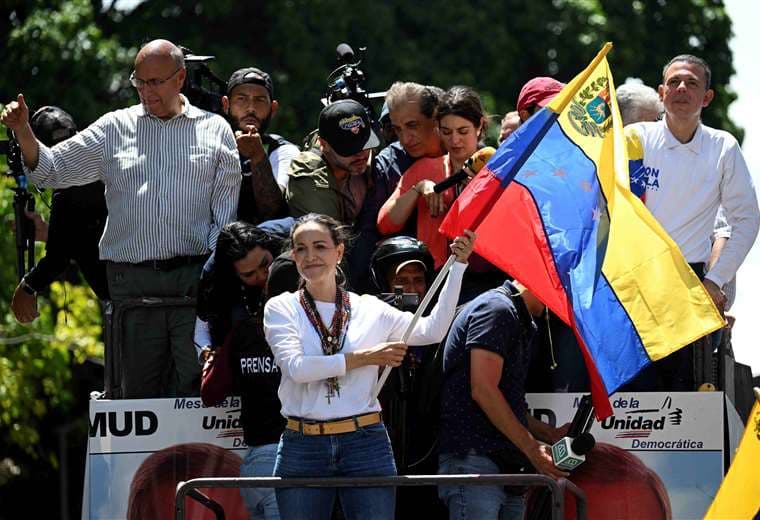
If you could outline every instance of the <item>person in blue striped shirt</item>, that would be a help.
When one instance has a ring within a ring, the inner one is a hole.
[[[103,180],[109,216],[99,246],[99,257],[106,262],[109,291],[116,305],[147,298],[181,298],[189,304],[181,306],[139,306],[124,313],[120,350],[113,379],[120,381],[112,393],[113,397],[134,398],[198,395],[200,371],[192,339],[195,311],[193,304],[203,263],[215,244],[220,228],[235,217],[240,187],[241,170],[234,136],[228,123],[222,117],[193,107],[180,92],[186,75],[182,51],[166,40],[152,40],[138,51],[130,81],[139,93],[140,104],[105,114],[84,131],[50,149],[37,140],[29,124],[29,112],[22,94],[4,108],[0,121],[16,133],[29,179],[38,186],[58,189]]]

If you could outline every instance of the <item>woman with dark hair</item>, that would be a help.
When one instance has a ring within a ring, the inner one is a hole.
[[[282,477],[363,477],[396,475],[396,469],[389,439],[380,415],[380,405],[372,390],[378,380],[378,369],[385,365],[400,366],[408,346],[398,341],[413,318],[411,313],[398,310],[373,296],[350,293],[342,288],[338,266],[345,252],[346,234],[344,227],[330,217],[309,213],[297,220],[291,231],[293,257],[302,280],[300,291],[275,296],[266,303],[264,314],[265,333],[282,373],[279,394],[287,424],[278,448],[275,475]],[[347,519],[388,519],[394,516],[395,494],[393,487],[378,488],[278,488],[276,492],[280,512],[284,518],[329,519],[337,494]],[[437,303],[429,315],[418,320],[408,341],[411,346],[437,343],[443,338],[453,317],[463,274],[473,246],[474,234],[466,230],[466,236],[456,237],[450,248],[456,257]]]
[[[241,396],[242,403],[241,418],[245,442],[249,448],[241,467],[241,476],[272,476],[278,440],[284,428],[277,391],[280,381],[280,373],[265,339],[263,329],[263,310],[270,267],[282,249],[285,239],[263,229],[243,222],[231,222],[221,230],[214,254],[206,264],[201,278],[195,334],[195,344],[201,348],[200,360],[205,361],[222,345],[231,350],[213,361],[219,362],[223,359],[230,363],[229,372],[234,374],[235,393]],[[271,520],[279,517],[273,489],[248,488],[240,490],[252,518]],[[205,405],[216,404],[203,395]]]
[[[461,186],[437,194],[432,190],[435,185],[462,169],[466,160],[478,150],[480,141],[487,127],[487,118],[479,96],[472,88],[461,86],[455,86],[446,91],[440,99],[436,112],[440,136],[447,151],[443,157],[419,159],[404,173],[391,197],[387,200],[379,212],[377,224],[381,234],[388,235],[400,232],[416,208],[417,211],[417,238],[427,245],[435,260],[435,269],[440,268],[448,256],[448,243],[446,237],[437,231],[449,207],[460,190]]]

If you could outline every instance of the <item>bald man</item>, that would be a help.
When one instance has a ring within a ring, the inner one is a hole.
[[[110,295],[116,304],[129,299],[152,297],[163,298],[196,297],[198,279],[206,257],[215,245],[220,228],[235,216],[240,186],[240,167],[233,131],[223,118],[192,106],[180,92],[186,76],[183,53],[177,46],[166,40],[154,40],[145,45],[136,56],[130,82],[138,91],[140,104],[105,114],[89,127],[67,141],[49,148],[37,140],[29,124],[29,111],[22,93],[4,109],[0,121],[16,133],[29,179],[38,186],[60,189],[100,180],[105,183],[108,218],[99,246],[99,257],[106,262]],[[121,382],[114,395],[129,398],[196,395],[199,387],[199,368],[192,339],[195,311],[193,306],[134,308],[124,314],[121,330],[121,359],[113,359]]]

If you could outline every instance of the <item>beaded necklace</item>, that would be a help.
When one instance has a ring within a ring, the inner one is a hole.
[[[325,326],[317,310],[313,297],[304,287],[299,290],[299,300],[310,322],[315,329],[320,339],[322,350],[325,355],[332,355],[342,350],[351,314],[349,294],[339,286],[336,288],[335,309],[329,330]],[[328,391],[326,396],[329,405],[332,398],[336,396],[340,397],[340,385],[337,377],[331,377],[326,380]]]

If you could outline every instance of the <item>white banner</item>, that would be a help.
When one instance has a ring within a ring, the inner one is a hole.
[[[154,516],[171,518],[173,514],[173,494],[175,481],[203,476],[233,476],[246,450],[239,418],[241,400],[232,397],[216,407],[205,407],[198,398],[171,399],[92,401],[90,408],[90,433],[83,513],[83,518],[115,519],[140,518],[138,506],[149,496]],[[723,477],[723,394],[716,392],[701,393],[662,393],[614,394],[612,402],[615,415],[601,423],[595,422],[591,430],[598,443],[612,444],[631,453],[663,481],[673,518],[697,518],[703,516]],[[582,394],[528,394],[527,399],[532,414],[541,420],[558,426],[571,421]],[[226,490],[226,496],[212,494],[216,491],[206,490],[215,498],[224,501],[227,518],[247,518],[238,490]],[[633,518],[642,517],[632,510],[626,513],[618,511],[619,516]],[[637,497],[639,492],[627,487],[622,493]],[[611,494],[589,492],[590,499]],[[159,515],[157,507],[165,507]]]
[[[630,451],[646,450],[651,451],[723,451],[723,392],[676,392],[670,393],[660,392],[644,393],[615,393],[611,399],[614,415],[600,423],[595,421],[591,431],[597,441],[613,444]],[[560,425],[572,420],[582,394],[528,394],[526,398],[534,416],[542,420]]]
[[[173,518],[176,481],[205,476],[239,476],[239,468],[246,451],[240,420],[240,398],[229,398],[218,406],[205,407],[199,398],[91,401],[89,443],[83,510],[83,517],[101,520],[156,518]],[[204,491],[223,504],[227,519],[248,519],[238,489]],[[208,512],[193,501],[187,499],[188,518],[213,518]]]
[[[589,518],[655,518],[664,507],[673,519],[702,518],[723,479],[724,397],[722,392],[705,392],[683,393],[652,392],[648,393],[619,393],[612,396],[613,416],[601,422],[595,421],[590,431],[599,445],[603,443],[626,451],[633,456],[626,459],[612,448],[606,448],[607,459],[593,462],[590,455],[581,470],[590,471],[589,464],[605,465],[604,469],[594,474],[592,486],[586,488],[589,505]],[[582,394],[528,394],[526,398],[533,415],[542,420],[558,426],[571,421],[577,409]],[[644,467],[649,468],[657,477],[648,476]],[[659,478],[662,484],[651,484]],[[598,447],[593,453],[600,453],[602,448]]]

